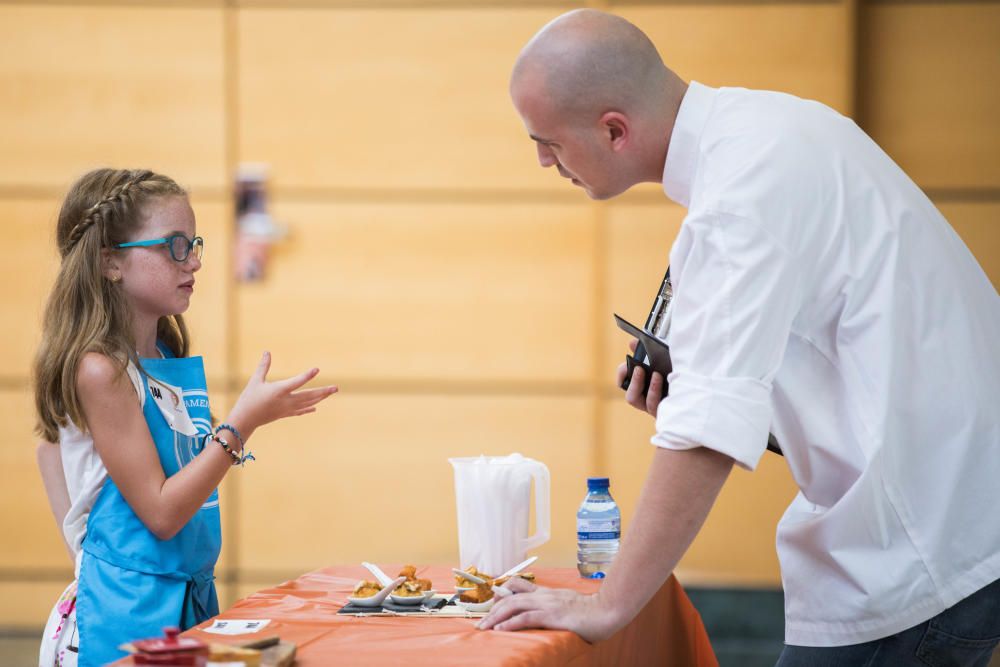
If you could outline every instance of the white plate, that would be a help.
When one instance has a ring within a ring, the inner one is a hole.
[[[356,606],[363,607],[379,607],[385,599],[385,596],[381,596],[381,592],[373,596],[365,597],[356,597],[350,596],[347,598],[348,602]]]
[[[354,605],[362,607],[380,607],[382,603],[391,593],[397,587],[405,580],[405,577],[399,577],[389,585],[382,588],[379,592],[372,596],[366,597],[354,597],[350,596],[346,599]]]
[[[401,605],[419,605],[431,599],[435,594],[435,590],[428,590],[430,591],[425,591],[423,596],[403,596],[393,593],[389,595],[393,603]]]
[[[454,601],[456,605],[470,612],[485,612],[491,609],[498,596],[494,595],[495,596],[486,601],[481,603],[470,603],[459,600]]]

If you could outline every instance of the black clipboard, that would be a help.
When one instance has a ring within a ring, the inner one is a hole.
[[[627,389],[631,378],[632,371],[636,365],[642,366],[646,372],[644,395],[648,388],[651,377],[651,370],[660,373],[664,379],[664,389],[663,394],[667,395],[666,379],[672,370],[672,364],[668,345],[648,332],[629,322],[617,314],[613,314],[618,327],[638,340],[643,349],[637,347],[635,356],[629,356],[632,362],[629,367],[622,389]],[[643,353],[647,361],[643,361],[640,357]]]
[[[639,328],[615,313],[614,317],[618,327],[638,340],[635,355],[626,355],[626,375],[620,388],[627,390],[630,385],[633,372],[636,366],[641,366],[645,372],[643,392],[644,397],[648,390],[653,371],[659,372],[663,377],[663,386],[662,395],[667,396],[668,390],[667,376],[672,372],[672,363],[670,355],[669,346],[646,329]],[[767,449],[783,456],[780,446],[773,434],[768,433]],[[665,279],[669,281],[669,267]]]

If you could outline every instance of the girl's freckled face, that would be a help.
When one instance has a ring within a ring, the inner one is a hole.
[[[135,313],[158,317],[180,314],[188,309],[194,286],[194,275],[201,267],[201,262],[192,251],[184,262],[177,262],[171,256],[169,247],[165,244],[146,247],[133,247],[119,250],[116,261],[122,277],[121,286]],[[194,214],[186,197],[174,196],[155,199],[147,205],[143,224],[128,241],[138,241],[164,238],[179,233],[191,240],[196,234],[196,224]]]

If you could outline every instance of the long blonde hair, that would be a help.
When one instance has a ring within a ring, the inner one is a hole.
[[[170,178],[147,170],[98,169],[85,174],[70,188],[59,214],[56,236],[61,265],[44,312],[42,338],[34,363],[34,391],[38,420],[36,432],[51,443],[58,440],[58,430],[71,422],[83,431],[87,429],[76,386],[76,372],[81,359],[86,352],[97,352],[117,361],[124,373],[129,359],[138,365],[129,307],[119,285],[106,278],[103,271],[102,250],[127,241],[129,233],[141,226],[147,205],[155,198],[169,196],[187,196],[186,191]],[[160,317],[157,326],[157,337],[178,357],[188,356],[189,338],[182,316]]]

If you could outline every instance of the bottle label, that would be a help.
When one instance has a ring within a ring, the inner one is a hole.
[[[578,540],[612,540],[619,539],[620,535],[620,518],[612,519],[577,519],[577,534]]]

